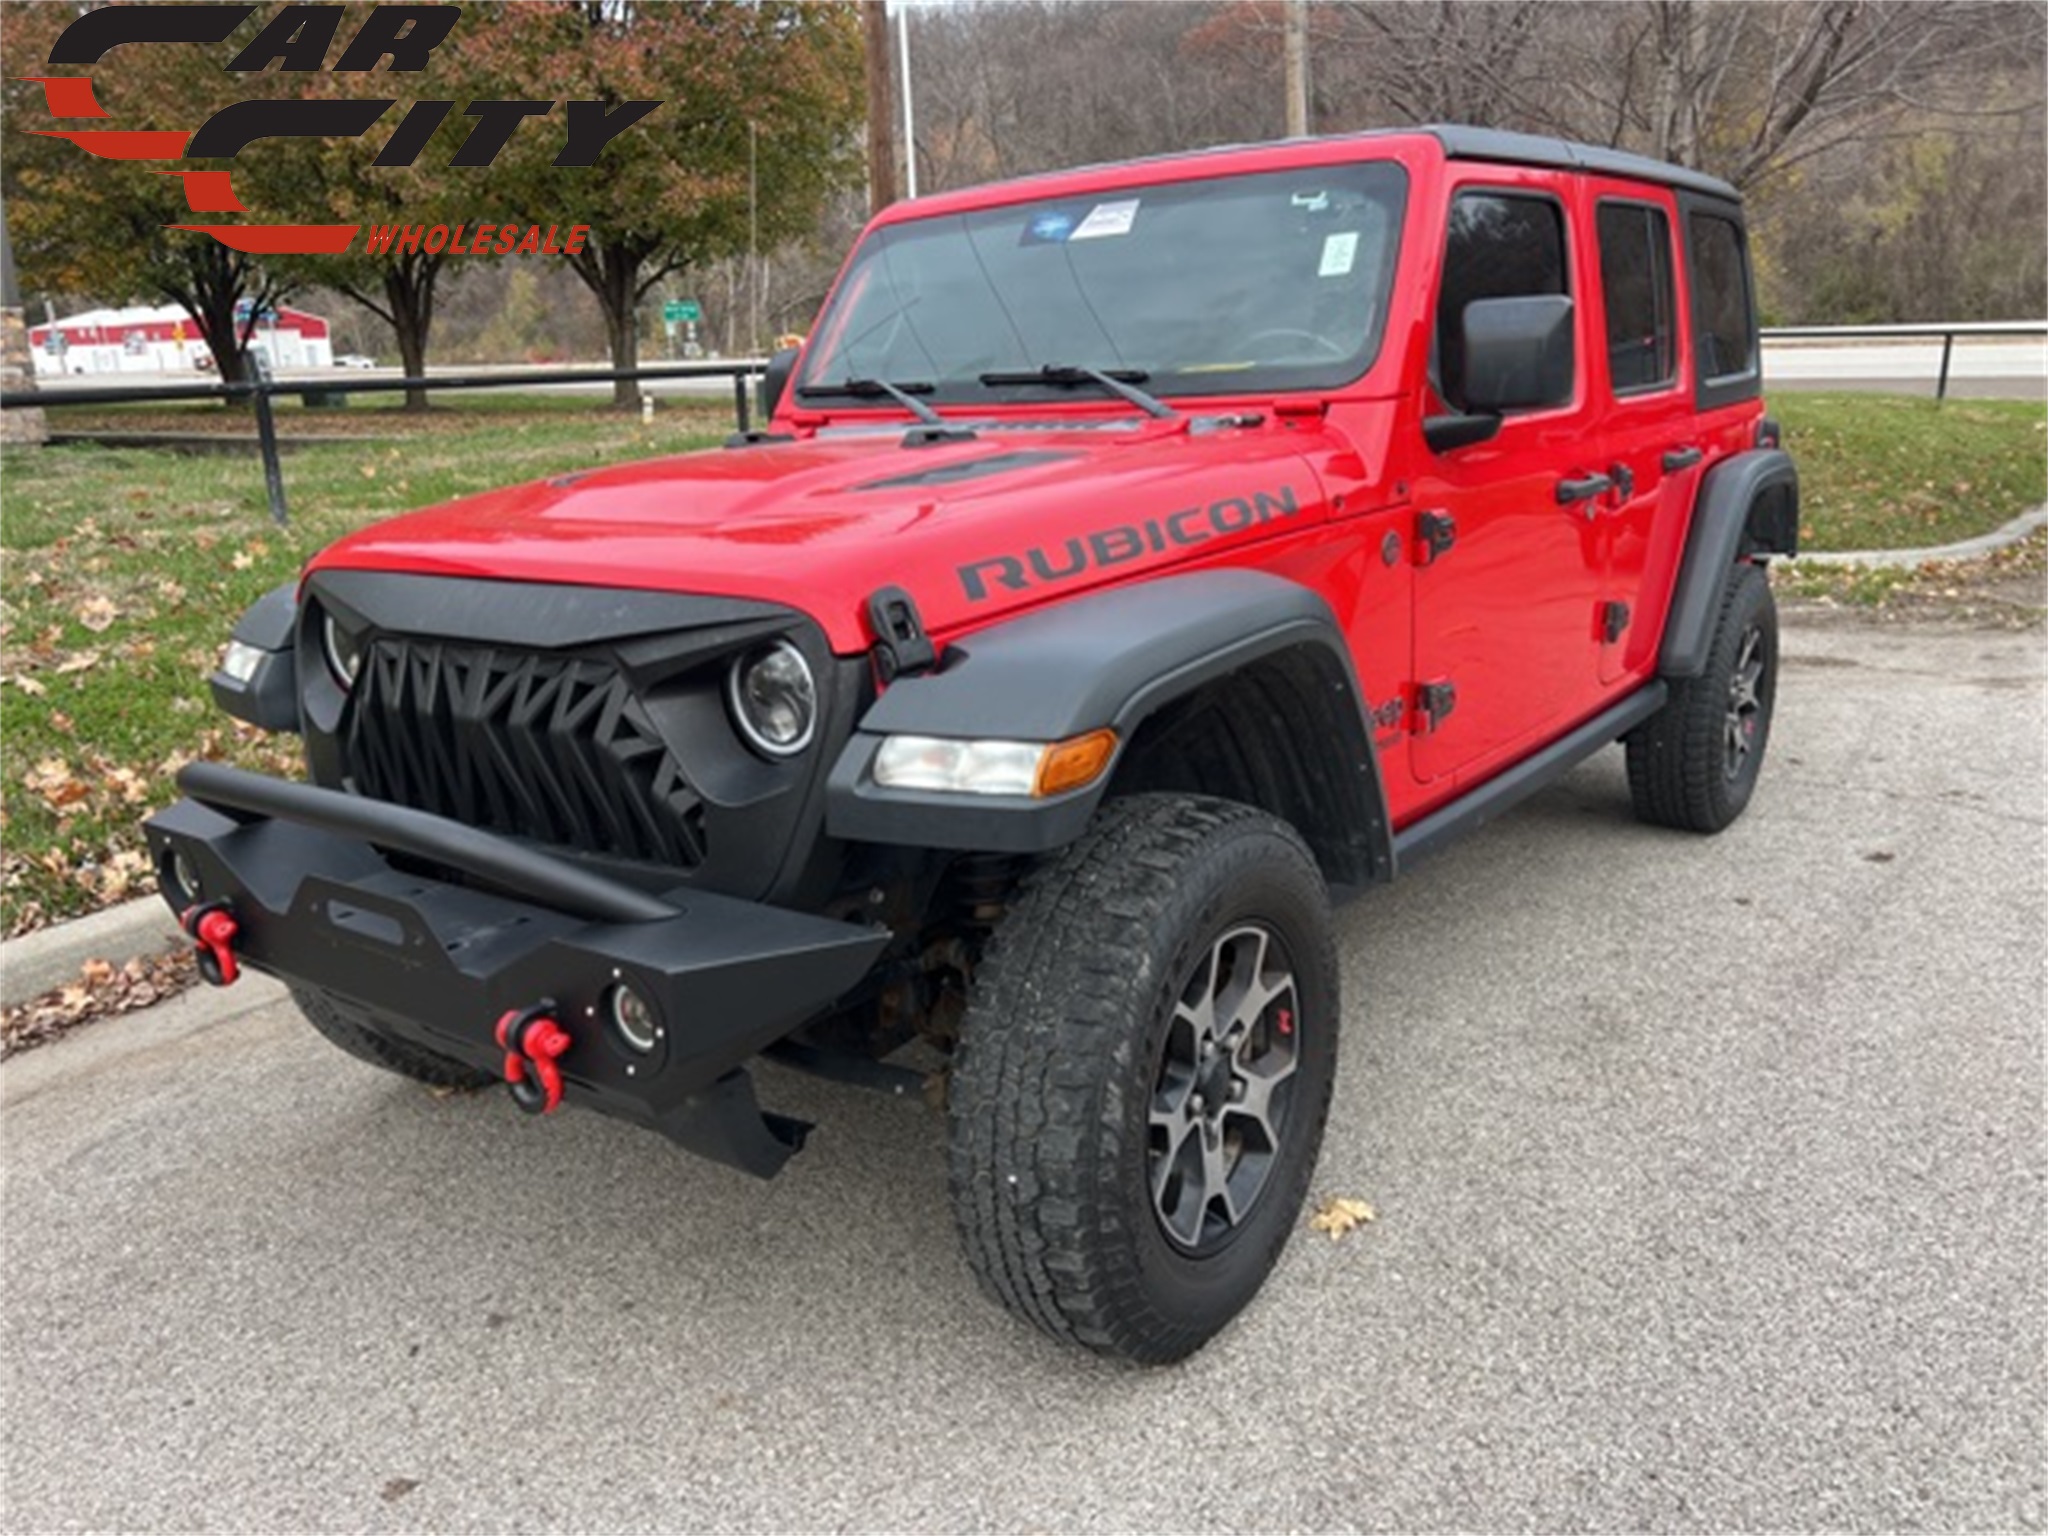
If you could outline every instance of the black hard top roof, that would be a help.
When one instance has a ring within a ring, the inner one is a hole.
[[[1569,169],[1653,182],[1739,203],[1740,195],[1731,184],[1701,172],[1628,152],[1551,137],[1458,125],[1429,125],[1413,130],[1436,138],[1450,159],[1493,161]]]

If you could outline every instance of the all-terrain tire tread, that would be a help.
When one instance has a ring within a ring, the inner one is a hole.
[[[1727,580],[1705,669],[1699,677],[1675,680],[1664,708],[1628,735],[1625,750],[1629,788],[1636,816],[1650,824],[1704,833],[1717,833],[1733,822],[1747,805],[1747,791],[1733,792],[1724,770],[1723,734],[1726,723],[1726,690],[1741,640],[1753,617],[1761,619],[1769,633],[1775,634],[1775,607],[1765,570],[1746,561],[1733,567]]]
[[[454,1060],[387,1037],[370,1028],[355,1005],[320,988],[295,983],[289,988],[294,1002],[316,1031],[344,1052],[370,1065],[432,1086],[461,1089],[481,1088],[497,1080],[491,1075]]]
[[[977,970],[974,997],[950,1081],[950,1192],[966,1257],[991,1296],[1055,1337],[1127,1359],[1164,1362],[1193,1352],[1213,1330],[1190,1331],[1159,1315],[1143,1293],[1133,1266],[1097,1259],[1134,1250],[1131,1213],[1117,1193],[1117,1098],[1099,1115],[1104,1083],[1133,1080],[1131,1019],[1154,1006],[1160,980],[1149,964],[1148,936],[1176,893],[1181,871],[1249,830],[1283,837],[1325,901],[1314,859],[1293,828],[1250,806],[1184,795],[1140,795],[1109,802],[1087,836],[1025,877]],[[1325,923],[1319,936],[1326,953],[1297,959],[1335,973],[1334,947]],[[1318,1136],[1329,1105],[1327,1082],[1319,1102],[1300,1105]],[[1304,1190],[1267,1192],[1298,1206]]]

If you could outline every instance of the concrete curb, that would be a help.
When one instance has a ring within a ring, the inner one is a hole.
[[[129,960],[163,952],[181,937],[179,929],[163,899],[153,895],[0,942],[0,1006],[12,1006],[78,979],[82,965],[97,958],[119,967]]]
[[[1793,557],[1787,564],[1880,567],[1916,567],[1924,564],[1977,558],[2013,544],[2040,528],[2048,527],[2048,505],[2025,513],[1990,533],[1947,545],[1917,549],[1810,553]]]

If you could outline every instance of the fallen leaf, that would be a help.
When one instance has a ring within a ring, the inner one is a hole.
[[[54,667],[53,672],[58,675],[67,675],[90,669],[98,664],[101,658],[100,653],[93,651],[81,651],[68,656]]]
[[[8,680],[22,692],[32,697],[42,697],[47,691],[46,686],[34,678],[26,675],[17,675]]]
[[[255,557],[246,551],[239,551],[231,557],[231,566],[237,570],[249,570],[255,562]]]
[[[1334,1240],[1342,1237],[1355,1229],[1376,1219],[1376,1213],[1370,1205],[1363,1201],[1342,1197],[1332,1197],[1321,1205],[1310,1219],[1311,1229],[1328,1233]]]
[[[114,603],[102,594],[89,599],[77,610],[75,617],[84,628],[96,633],[104,631],[112,625],[120,615]]]

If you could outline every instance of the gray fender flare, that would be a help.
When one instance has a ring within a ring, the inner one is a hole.
[[[1317,848],[1333,878],[1361,884],[1391,870],[1391,837],[1377,761],[1344,635],[1322,597],[1298,583],[1255,570],[1220,570],[1168,577],[1073,599],[990,627],[950,644],[935,672],[897,679],[865,714],[834,766],[827,788],[827,830],[833,837],[865,842],[992,852],[1044,852],[1079,837],[1114,777],[1117,763],[1091,786],[1048,798],[900,790],[874,783],[874,754],[889,735],[1052,742],[1108,726],[1119,733],[1118,762],[1147,718],[1210,682],[1250,668],[1271,665],[1308,682],[1318,717],[1314,739],[1288,743],[1290,753],[1314,757],[1314,773],[1342,846]]]
[[[1698,677],[1704,669],[1728,571],[1737,560],[1756,553],[1796,554],[1799,519],[1798,472],[1791,457],[1781,449],[1759,449],[1738,453],[1713,465],[1704,475],[1698,492],[1684,555],[1668,613],[1660,652],[1659,675],[1667,679]]]

